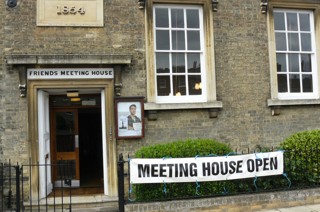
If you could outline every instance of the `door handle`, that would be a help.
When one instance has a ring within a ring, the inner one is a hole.
[[[79,135],[75,135],[75,148],[79,148]]]

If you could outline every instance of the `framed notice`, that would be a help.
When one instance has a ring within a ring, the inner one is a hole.
[[[116,133],[116,137],[120,139],[139,138],[144,137],[144,97],[122,97],[120,98],[115,98],[115,107]]]

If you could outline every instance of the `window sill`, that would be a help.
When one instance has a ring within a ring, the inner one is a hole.
[[[286,100],[272,99],[268,99],[267,104],[268,107],[271,107],[272,113],[273,116],[278,115],[280,115],[280,107],[284,106],[288,106],[305,105],[320,105],[320,99],[306,99],[296,100],[298,99],[292,100]]]
[[[272,99],[268,99],[268,101],[267,103],[269,107],[285,106],[300,105],[316,105],[320,104],[320,99],[310,99],[292,100],[286,100]]]
[[[144,104],[144,110],[148,111],[148,119],[151,120],[157,120],[157,111],[160,110],[169,110],[188,109],[208,109],[209,111],[209,118],[216,118],[218,114],[218,110],[222,108],[222,102],[220,101],[213,101],[213,102],[193,103],[163,103],[159,104],[150,102]]]

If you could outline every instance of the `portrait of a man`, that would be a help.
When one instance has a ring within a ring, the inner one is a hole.
[[[131,104],[129,107],[130,115],[127,117],[128,121],[128,130],[135,130],[135,126],[137,126],[133,124],[135,123],[141,123],[141,122],[140,118],[136,116],[136,112],[137,106],[135,104]]]
[[[143,137],[144,133],[143,126],[143,104],[142,100],[138,99],[132,100],[134,99],[128,99],[132,101],[129,101],[126,99],[116,99],[117,123],[117,137],[120,138],[138,138]]]

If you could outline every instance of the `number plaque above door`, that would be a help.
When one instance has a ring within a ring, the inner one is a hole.
[[[37,0],[37,26],[75,26],[94,27],[103,26],[103,0],[83,0],[79,1],[65,0]]]

